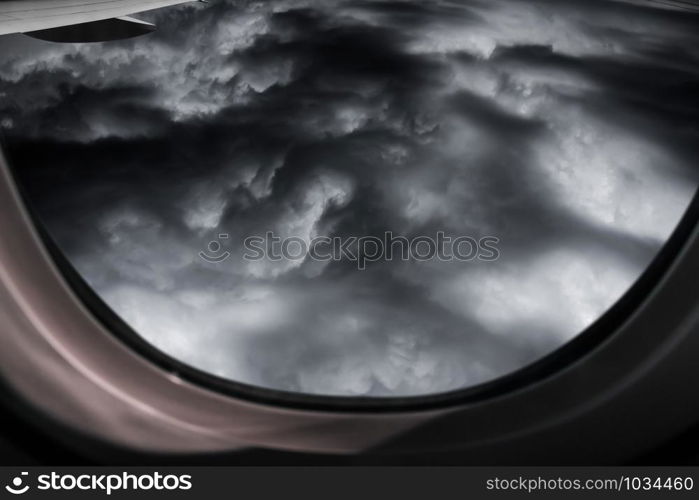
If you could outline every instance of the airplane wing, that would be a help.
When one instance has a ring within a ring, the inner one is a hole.
[[[86,41],[101,41],[141,34],[154,30],[153,25],[126,16],[150,10],[186,3],[192,0],[0,0],[0,35],[22,33],[46,40],[71,42]]]

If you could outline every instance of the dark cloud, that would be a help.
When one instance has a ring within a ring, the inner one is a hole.
[[[9,36],[0,43],[0,118],[8,153],[42,219],[74,264],[113,309],[155,346],[200,368],[241,381],[281,389],[325,394],[402,396],[443,391],[483,382],[523,366],[566,342],[604,312],[639,275],[675,226],[695,189],[699,76],[697,14],[656,8],[653,2],[573,1],[445,1],[276,0],[265,2],[219,0],[207,6],[185,6],[147,14],[161,29],[152,36],[118,43],[62,46]],[[243,238],[269,231],[308,240],[314,236],[381,236],[387,231],[410,237],[446,234],[499,237],[502,256],[497,262],[376,262],[360,273],[352,262],[248,262],[241,259]],[[232,258],[219,265],[206,264],[197,254],[222,232],[229,233]]]

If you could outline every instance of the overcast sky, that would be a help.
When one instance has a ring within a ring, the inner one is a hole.
[[[245,383],[313,394],[395,396],[441,392],[483,382],[515,370],[563,345],[603,313],[635,280],[677,224],[696,187],[699,146],[699,15],[624,2],[556,0],[508,1],[212,0],[210,4],[186,5],[139,16],[158,24],[158,33],[130,41],[84,45],[55,45],[19,36],[0,38],[0,122],[10,157],[46,225],[75,266],[111,307],[154,346],[201,369]],[[351,262],[248,262],[241,259],[242,239],[269,231],[295,237],[383,235],[387,231],[410,237],[437,234],[499,237],[501,257],[497,262],[378,262],[359,272]],[[206,263],[197,255],[222,232],[232,235],[226,246],[233,256],[220,264]]]

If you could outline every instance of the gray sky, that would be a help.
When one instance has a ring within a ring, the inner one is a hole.
[[[396,396],[441,392],[487,381],[523,366],[567,342],[603,313],[636,279],[679,220],[696,187],[699,35],[697,15],[607,1],[470,1],[274,0],[265,2],[213,0],[209,5],[183,6],[143,15],[161,28],[152,36],[109,44],[57,45],[13,36],[0,40],[0,121],[9,154],[45,223],[76,267],[111,307],[154,346],[201,369],[245,383],[316,394]],[[296,237],[381,235],[387,231],[410,237],[446,234],[499,237],[501,257],[497,262],[377,262],[360,272],[349,262],[246,262],[240,258],[243,238],[267,232]],[[197,254],[222,232],[229,233],[232,258],[220,264],[205,263]]]

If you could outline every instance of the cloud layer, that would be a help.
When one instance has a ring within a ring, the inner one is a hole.
[[[567,342],[603,313],[639,275],[677,224],[696,187],[699,103],[699,17],[640,2],[524,0],[509,1],[387,0],[220,0],[207,5],[184,6],[148,14],[161,28],[152,36],[117,43],[61,46],[12,36],[0,41],[0,121],[8,152],[45,223],[75,266],[112,308],[154,346],[203,370],[250,384],[311,394],[399,396],[440,392],[481,383],[520,368]],[[383,235],[387,231],[410,237],[446,234],[499,237],[501,257],[497,262],[377,262],[362,272],[349,263],[242,261],[242,239],[267,232],[294,237]],[[232,235],[227,248],[234,256],[221,264],[206,263],[197,255],[223,232]]]

